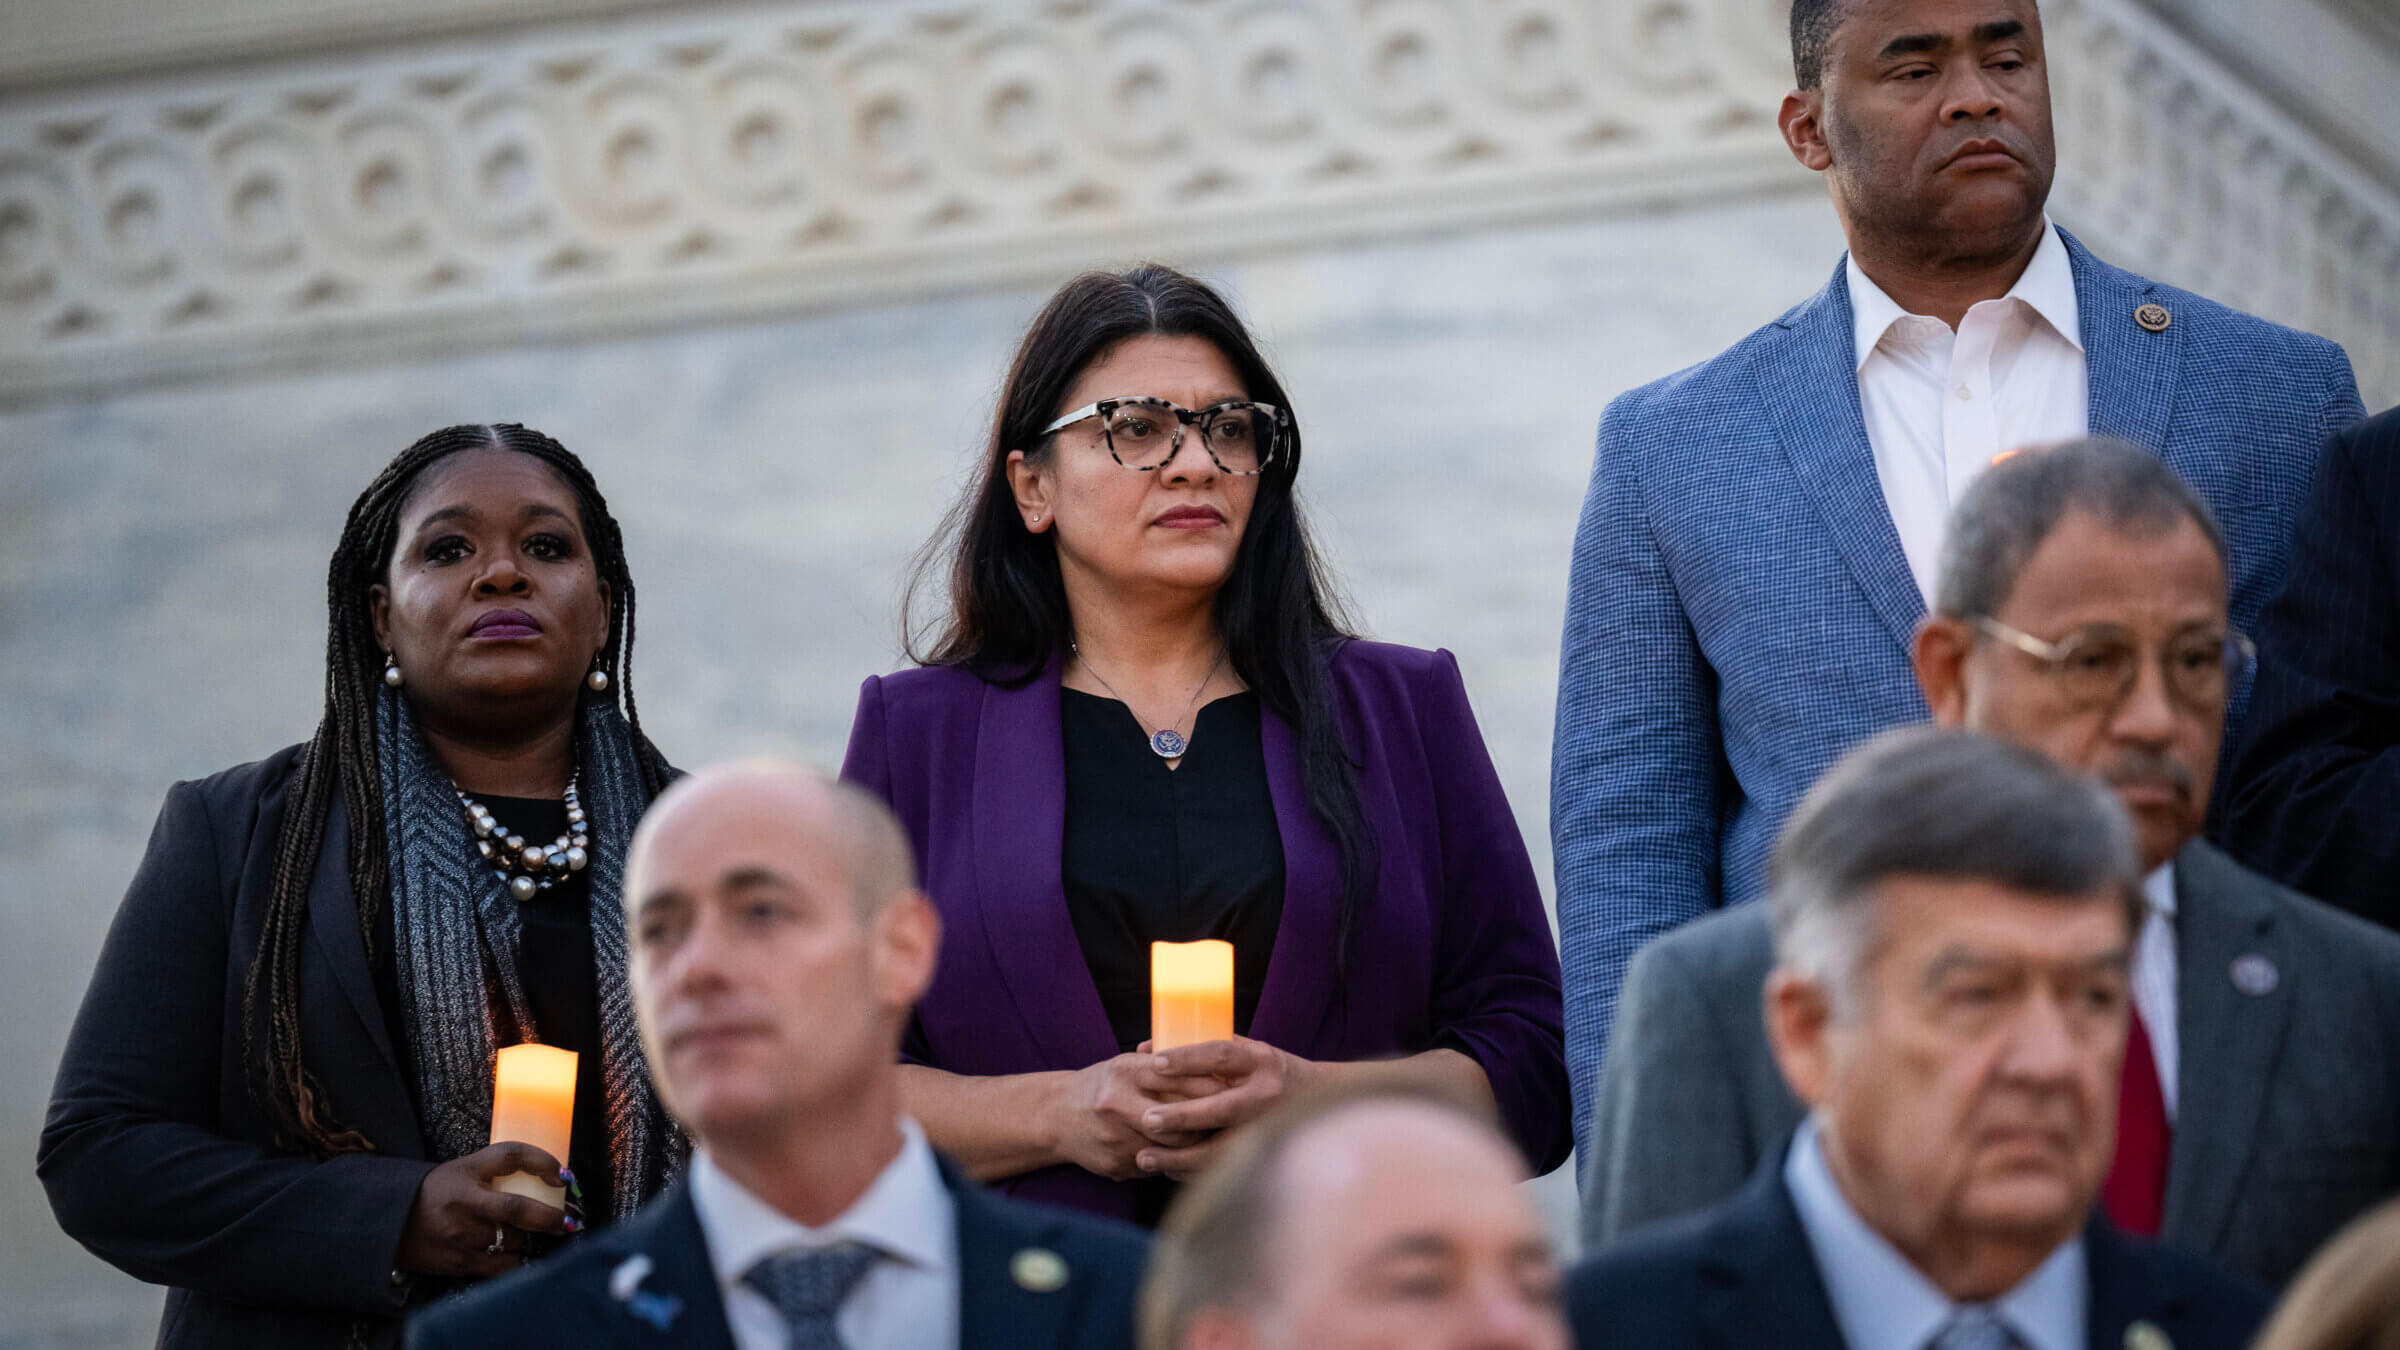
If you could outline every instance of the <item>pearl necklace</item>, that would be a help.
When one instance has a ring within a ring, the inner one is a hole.
[[[489,810],[453,784],[455,792],[476,837],[479,854],[496,869],[517,901],[529,901],[564,878],[567,873],[582,870],[589,861],[589,839],[585,813],[579,803],[579,771],[564,791],[567,830],[548,846],[528,842],[521,836],[501,833],[501,828]]]

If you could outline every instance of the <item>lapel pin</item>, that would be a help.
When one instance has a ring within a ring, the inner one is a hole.
[[[669,1295],[638,1292],[627,1302],[628,1312],[660,1333],[670,1332],[682,1309],[682,1299]]]
[[[647,1254],[634,1254],[612,1269],[608,1285],[611,1298],[620,1302],[629,1300],[654,1267],[652,1260]]]
[[[2152,333],[2158,333],[2167,330],[2171,324],[2172,318],[2170,311],[2162,305],[2153,302],[2141,305],[2134,313],[2135,320],[2140,327]],[[2141,1350],[2150,1350],[2149,1346]]]
[[[2125,1350],[2173,1350],[2173,1342],[2166,1332],[2153,1322],[2146,1320],[2139,1320],[2129,1325],[2124,1338]]]
[[[2238,990],[2253,997],[2262,997],[2272,993],[2278,987],[2280,980],[2279,970],[2273,961],[2264,955],[2253,952],[2240,955],[2231,963],[2230,974],[2233,983]]]
[[[1017,1285],[1031,1293],[1047,1293],[1056,1291],[1067,1283],[1069,1272],[1067,1264],[1059,1254],[1049,1249],[1037,1246],[1022,1249],[1013,1256],[1010,1263],[1010,1274]]]
[[[611,1298],[625,1305],[629,1314],[661,1333],[669,1333],[682,1310],[682,1300],[677,1296],[643,1292],[639,1287],[654,1268],[649,1255],[636,1253],[612,1269],[608,1284]]]

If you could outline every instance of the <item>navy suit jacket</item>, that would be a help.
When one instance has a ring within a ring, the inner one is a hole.
[[[1570,1140],[1557,957],[1535,874],[1449,653],[1350,641],[1331,660],[1332,698],[1380,857],[1374,888],[1355,928],[1347,981],[1334,978],[1341,877],[1338,847],[1308,809],[1298,733],[1271,709],[1262,715],[1262,751],[1286,863],[1285,903],[1250,1035],[1307,1059],[1345,1061],[1389,1057],[1446,1045],[1473,1056],[1487,1076],[1505,1123],[1538,1174],[1564,1162]],[[960,1074],[994,1075],[1081,1068],[1118,1052],[1067,909],[1062,879],[1065,781],[1058,664],[1012,688],[957,667],[928,667],[865,681],[842,775],[890,803],[912,839],[924,885],[944,919],[942,953],[906,1052],[915,1061]],[[1134,1212],[1128,1185],[1062,1165],[1000,1182],[1006,1193],[1122,1218]]]
[[[1580,1265],[1570,1275],[1566,1300],[1578,1346],[1618,1345],[1653,1350],[1740,1350],[1845,1350],[1843,1339],[1812,1248],[1781,1174],[1786,1150],[1777,1148],[1738,1194],[1717,1208],[1653,1230]],[[2128,1345],[2126,1329],[2144,1320],[2166,1333],[2176,1350],[2242,1350],[2268,1311],[2266,1292],[2171,1248],[2136,1242],[2095,1217],[2084,1233],[2089,1290],[2087,1347],[2102,1350]]]
[[[580,1346],[603,1350],[732,1350],[733,1343],[708,1251],[687,1182],[679,1181],[635,1217],[574,1244],[553,1258],[424,1310],[407,1323],[407,1350],[467,1350],[472,1347]],[[1135,1299],[1147,1253],[1148,1237],[1130,1226],[1006,1199],[975,1186],[944,1159],[942,1176],[956,1203],[960,1308],[960,1350],[1131,1350]],[[1027,1288],[1012,1273],[1013,1258],[1032,1248],[1062,1257],[1068,1278],[1056,1289]]]
[[[2233,763],[2222,833],[2228,849],[2250,865],[2301,891],[2388,927],[2400,928],[2400,408],[2332,436],[2293,541],[2287,580],[2258,627],[2259,670],[2240,750]]]
[[[1824,770],[1876,732],[1929,717],[1907,657],[1924,606],[1882,494],[1857,390],[1853,315],[1841,266],[1823,291],[1708,362],[1619,397],[1605,413],[1571,567],[1553,749],[1552,826],[1576,1127],[1584,1130],[1624,969],[1644,941],[1712,909],[1756,898],[1773,838]],[[2062,232],[2071,260],[2089,381],[2088,427],[2157,451],[2212,508],[2229,549],[2232,621],[2247,632],[2280,582],[2294,520],[2324,436],[2362,414],[2350,362],[2339,347],[2108,265]],[[2134,316],[2147,303],[2169,311],[2164,331],[2149,332]],[[2237,690],[2227,720],[2238,725],[2247,690]]]

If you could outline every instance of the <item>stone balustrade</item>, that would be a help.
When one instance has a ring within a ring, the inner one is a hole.
[[[1807,187],[1774,136],[1772,114],[1788,80],[1779,0],[1296,0],[1057,0],[1037,5],[929,0],[800,0],[639,16],[26,93],[0,102],[0,399],[93,392],[165,377],[261,370],[755,316],[1049,277],[1086,261],[1139,255],[1219,256]],[[2124,263],[2345,342],[2373,401],[2400,398],[2400,195],[2336,158],[2130,0],[2050,0],[2062,162],[2058,215]]]
[[[2334,156],[2290,118],[2225,74],[2153,14],[2128,0],[2050,0],[2043,6],[2054,71],[2054,113],[2061,160],[2054,212],[2107,255],[2142,272],[2290,325],[2332,337],[2348,348],[2370,409],[2400,402],[2400,192]]]

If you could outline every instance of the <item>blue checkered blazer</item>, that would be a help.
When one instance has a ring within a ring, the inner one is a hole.
[[[1710,361],[1618,397],[1605,412],[1572,564],[1554,737],[1552,825],[1577,1142],[1588,1144],[1591,1100],[1624,967],[1645,941],[1710,909],[1755,898],[1776,831],[1822,771],[1877,731],[1928,717],[1907,653],[1924,608],[1881,492],[1857,392],[1852,312],[1841,267],[1823,291]],[[2229,547],[2234,623],[2250,629],[2280,581],[2293,522],[2326,433],[2364,415],[2353,373],[2340,347],[2107,265],[2069,236],[2095,432],[2158,448],[2215,510]],[[2133,315],[2146,302],[2167,307],[2171,325],[2152,334]]]

